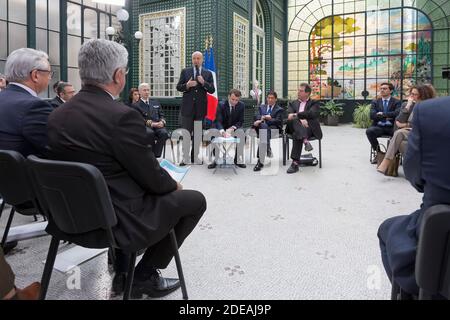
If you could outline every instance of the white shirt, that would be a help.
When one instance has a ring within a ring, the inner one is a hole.
[[[19,83],[13,82],[10,83],[11,85],[15,85],[22,88],[32,95],[32,96],[37,97],[38,97],[37,93],[32,89],[25,85]]]

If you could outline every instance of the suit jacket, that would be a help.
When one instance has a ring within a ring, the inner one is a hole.
[[[283,118],[284,110],[279,105],[275,105],[270,114],[271,118],[273,119],[269,121],[265,121],[266,123],[269,127],[276,127],[281,130],[282,130],[283,124]],[[260,105],[257,109],[254,119],[254,121],[256,121],[261,120],[262,115],[269,115],[268,112],[268,106],[266,105]]]
[[[7,88],[0,92],[0,149],[17,151],[26,157],[31,154],[41,155],[45,154],[47,143],[47,120],[49,115],[53,110],[50,104],[32,95],[21,87],[10,84]]]
[[[62,99],[58,96],[57,96],[49,102],[52,106],[52,107],[56,109],[57,108],[63,104],[64,104],[64,100],[63,102]]]
[[[137,103],[131,106],[141,113],[145,121],[151,120],[155,122],[159,122],[161,121],[166,122],[164,114],[162,110],[161,105],[159,101],[149,99],[149,104],[148,106],[141,100]]]
[[[204,87],[199,84],[195,87],[188,89],[187,84],[188,81],[194,78],[194,71],[193,67],[182,70],[179,81],[177,85],[177,90],[183,93],[182,105],[181,106],[181,116],[188,117],[195,116],[202,119],[206,116],[207,112],[207,93],[213,94],[215,92],[214,81],[213,76],[211,72],[205,68],[202,68],[201,74],[205,81]]]
[[[230,112],[230,105],[228,100],[220,103],[217,110],[216,123],[216,128],[219,130],[226,130],[234,126],[237,129],[243,128],[244,120],[245,107],[244,103],[240,102],[236,105],[233,113]]]
[[[412,118],[411,116],[413,113],[415,106],[415,104],[412,105],[408,111],[406,108],[407,102],[405,102],[402,106],[398,116],[395,121],[399,121],[401,123],[407,123],[412,122]]]
[[[415,105],[412,129],[408,137],[408,147],[404,159],[404,169],[406,177],[417,190],[424,193],[423,203],[420,209],[408,216],[402,216],[393,218],[386,223],[385,232],[386,251],[389,257],[392,271],[395,276],[397,283],[409,293],[418,293],[418,288],[415,279],[415,267],[416,249],[420,233],[420,228],[423,215],[428,208],[438,204],[450,204],[450,154],[450,150],[447,146],[450,139],[450,128],[449,124],[450,114],[450,97],[428,100]]]
[[[323,135],[320,124],[319,120],[320,110],[320,102],[315,100],[310,99],[306,104],[304,112],[299,112],[300,108],[300,101],[296,100],[290,103],[288,107],[288,114],[296,113],[298,119],[303,120],[307,120],[310,127],[315,138],[322,139]]]
[[[398,116],[400,112],[401,106],[401,101],[392,97],[391,97],[389,102],[388,109],[388,113],[383,115],[382,117],[378,117],[376,113],[382,112],[384,113],[383,99],[372,100],[371,107],[370,117],[373,122],[373,126],[377,126],[379,121],[386,119],[390,120],[393,125],[395,124],[395,120]]]
[[[95,166],[102,172],[107,184],[118,221],[113,231],[118,244],[126,251],[142,249],[159,241],[166,236],[171,224],[170,211],[178,210],[176,199],[172,196],[177,188],[177,184],[166,171],[161,168],[151,149],[147,145],[146,128],[142,120],[142,115],[135,110],[115,100],[106,92],[96,86],[86,86],[62,108],[56,109],[49,118],[49,143],[51,150],[51,158],[60,160],[87,163]],[[98,238],[99,232],[83,235],[83,240],[87,243]],[[60,235],[65,240],[72,240],[69,235]],[[56,232],[49,224],[49,232]]]

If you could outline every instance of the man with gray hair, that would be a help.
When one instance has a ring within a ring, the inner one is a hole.
[[[123,293],[129,253],[143,249],[147,249],[142,259],[137,266],[132,291],[132,298],[138,298],[145,294],[151,297],[162,297],[179,288],[180,284],[178,279],[168,279],[161,276],[158,269],[165,269],[173,257],[169,231],[174,229],[180,246],[195,227],[206,209],[206,200],[201,193],[194,191],[183,191],[181,186],[160,166],[147,142],[146,128],[141,115],[135,110],[115,100],[125,87],[128,61],[128,51],[116,42],[100,39],[86,41],[79,52],[79,72],[83,85],[82,90],[61,108],[56,109],[50,116],[48,127],[51,158],[88,163],[97,167],[102,173],[108,186],[118,222],[113,231],[116,240],[121,249],[116,251],[115,268],[116,274],[113,281],[113,291],[117,294]],[[98,235],[94,233],[85,236],[95,239]],[[70,241],[70,236],[65,235],[62,239]],[[58,232],[49,228],[50,234]]]
[[[49,104],[38,97],[38,94],[42,92],[48,88],[48,84],[53,74],[48,59],[48,55],[42,51],[26,48],[22,48],[11,53],[6,62],[5,69],[5,73],[6,79],[10,82],[8,86],[0,92],[0,149],[17,151],[26,157],[31,154],[35,154],[40,155],[45,154],[47,143],[47,120],[49,115],[53,109]]]
[[[202,66],[204,58],[202,52],[194,52],[192,56],[192,67],[187,68],[182,71],[180,77],[177,87],[178,91],[183,93],[183,96],[181,108],[181,127],[193,134],[194,128],[194,123],[198,121],[203,122],[204,119],[207,113],[207,93],[213,94],[215,92],[214,81],[212,73]],[[193,142],[193,146],[191,150],[191,162],[201,162],[198,160],[199,150],[199,144]],[[189,146],[183,145],[184,159],[182,165],[189,163]]]

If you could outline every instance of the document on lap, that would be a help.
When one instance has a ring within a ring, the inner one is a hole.
[[[190,169],[190,167],[183,168],[176,166],[172,163],[165,159],[161,161],[160,166],[167,171],[172,178],[180,184]]]

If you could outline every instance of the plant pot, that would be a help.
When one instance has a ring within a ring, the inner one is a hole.
[[[329,115],[325,118],[324,123],[325,125],[330,126],[338,126],[339,122],[339,116],[333,116]]]

